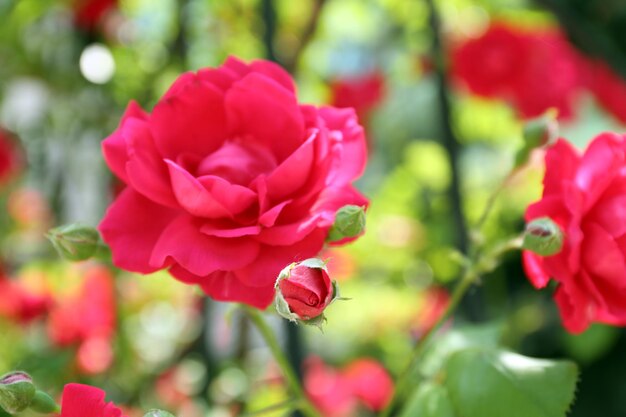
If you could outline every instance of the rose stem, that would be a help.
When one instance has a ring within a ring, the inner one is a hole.
[[[256,309],[246,306],[242,307],[259,331],[270,349],[274,358],[281,369],[288,387],[300,402],[300,409],[307,417],[321,417],[305,395],[299,381],[293,368],[285,355],[282,351],[274,334],[261,315]]]
[[[411,374],[429,341],[432,337],[458,306],[463,297],[475,281],[477,276],[471,267],[466,269],[460,282],[456,287],[451,297],[451,301],[443,314],[438,319],[435,324],[431,327],[417,343],[414,348],[409,362],[397,379],[396,387],[392,398],[386,407],[379,415],[381,417],[388,417],[391,412],[401,393],[405,390],[407,383],[411,381]]]
[[[250,417],[262,415],[268,413],[285,409],[287,409],[283,411],[291,411],[300,407],[301,401],[297,399],[293,400],[289,400],[276,404],[272,405],[262,409],[243,414],[239,417]]]

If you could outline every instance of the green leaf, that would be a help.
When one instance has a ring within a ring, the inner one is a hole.
[[[445,387],[434,383],[425,383],[418,388],[414,394],[409,400],[399,416],[400,417],[456,417],[447,391]]]
[[[458,352],[451,356],[446,366],[446,386],[458,417],[564,417],[574,399],[578,372],[575,364],[568,361],[557,361],[534,359],[511,352],[476,348]]]
[[[425,353],[419,367],[419,371],[421,375],[431,376],[437,373],[442,369],[450,355],[461,350],[467,349],[471,347],[497,347],[502,334],[502,324],[495,322],[479,325],[467,325],[447,331],[438,338]]]

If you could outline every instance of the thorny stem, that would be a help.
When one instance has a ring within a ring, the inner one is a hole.
[[[307,398],[301,386],[298,378],[293,368],[285,355],[281,349],[277,340],[273,332],[267,324],[259,312],[255,309],[247,306],[242,306],[245,312],[259,331],[267,344],[282,372],[289,389],[298,401],[299,409],[308,417],[320,417],[320,415]]]

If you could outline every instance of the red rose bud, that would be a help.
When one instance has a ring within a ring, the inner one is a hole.
[[[328,237],[328,241],[334,242],[349,238],[353,238],[358,236],[364,232],[366,220],[364,208],[356,205],[346,205],[337,211],[334,223],[329,232]]]
[[[36,389],[30,376],[23,372],[17,371],[6,374],[0,378],[0,407],[10,414],[15,414],[27,408],[31,403],[35,395]]]
[[[47,236],[61,257],[67,260],[74,261],[81,261],[91,258],[96,252],[98,248],[99,238],[99,234],[95,228],[78,224],[71,224],[52,229],[48,232]]]
[[[338,290],[335,282],[330,279],[326,265],[321,259],[312,258],[298,263],[293,263],[281,271],[275,285],[276,292],[275,303],[277,311],[280,315],[292,321],[320,326],[325,319],[323,313],[327,306],[338,297]]]
[[[558,112],[554,109],[550,109],[543,115],[527,122],[523,125],[523,137],[524,145],[518,152],[516,156],[515,166],[518,167],[526,163],[530,154],[533,149],[548,146],[554,143],[558,137],[558,125],[557,118]]]
[[[527,250],[531,251],[541,256],[551,256],[560,252],[563,245],[563,234],[559,226],[548,217],[543,217],[534,220],[527,224],[522,247]]]
[[[174,417],[172,414],[166,411],[157,409],[154,409],[149,411],[143,416],[146,417]]]

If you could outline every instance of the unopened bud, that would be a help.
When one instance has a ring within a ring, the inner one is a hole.
[[[558,132],[557,111],[554,109],[550,109],[543,115],[526,122],[523,127],[523,136],[524,146],[517,152],[515,166],[521,166],[527,161],[531,151],[534,149],[547,146],[555,142],[558,137]]]
[[[78,224],[70,224],[49,230],[47,236],[61,257],[71,261],[80,261],[88,259],[93,256],[98,248],[99,238],[98,232],[95,228]]]
[[[556,223],[548,217],[543,217],[534,220],[527,224],[523,241],[522,248],[533,252],[541,256],[551,256],[560,252],[562,248],[564,237],[562,231]]]
[[[366,220],[364,208],[356,205],[346,205],[337,211],[334,223],[329,232],[328,241],[332,242],[339,241],[346,238],[352,238],[358,236],[364,232]]]
[[[37,389],[29,407],[29,408],[36,412],[44,414],[59,413],[60,409],[59,405],[46,393]]]
[[[330,279],[325,262],[315,257],[298,263],[294,263],[281,270],[275,285],[276,292],[275,303],[277,312],[283,317],[295,322],[301,322],[321,327],[325,319],[323,312],[339,295],[336,283]]]
[[[6,374],[0,378],[0,407],[10,414],[15,414],[29,407],[35,394],[36,390],[31,377],[26,373],[17,371]]]
[[[158,409],[152,409],[147,412],[144,416],[145,417],[174,417],[174,415],[166,411]]]

